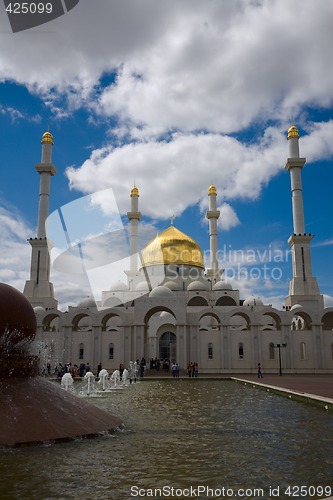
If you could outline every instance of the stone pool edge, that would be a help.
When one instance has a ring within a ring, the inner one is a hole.
[[[230,377],[230,381],[231,380],[237,383],[241,383],[244,385],[248,385],[258,389],[273,393],[281,396],[290,399],[302,402],[316,406],[327,411],[333,412],[333,399],[304,392],[297,391],[272,385],[235,377]]]

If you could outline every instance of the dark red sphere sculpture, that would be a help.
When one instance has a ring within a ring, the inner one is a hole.
[[[30,355],[29,351],[35,336],[37,323],[35,313],[30,303],[23,294],[7,284],[0,283],[0,433],[0,445],[11,446],[36,443],[47,441],[60,441],[72,439],[77,437],[97,435],[106,431],[113,431],[123,426],[119,419],[89,403],[61,389],[59,385],[38,376],[39,360],[37,356]]]

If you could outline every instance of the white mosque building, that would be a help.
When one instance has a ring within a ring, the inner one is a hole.
[[[50,277],[50,259],[45,225],[49,210],[50,180],[57,170],[52,162],[53,136],[47,131],[42,138],[42,159],[35,167],[40,176],[40,188],[37,235],[29,240],[32,250],[30,278],[25,284],[24,293],[34,307],[38,325],[37,337],[43,347],[45,358],[54,366],[60,362],[76,364],[88,362],[95,373],[99,363],[108,370],[118,369],[120,364],[126,366],[134,359],[167,359],[178,362],[181,369],[185,369],[190,361],[198,363],[200,373],[250,373],[255,371],[259,361],[266,372],[277,373],[282,365],[284,373],[333,373],[333,308],[324,308],[323,298],[311,268],[310,244],[313,236],[305,233],[301,172],[306,160],[299,155],[299,133],[293,125],[288,131],[289,156],[284,168],[290,173],[294,230],[288,241],[291,248],[293,275],[283,311],[264,304],[258,296],[241,299],[240,293],[224,280],[217,261],[218,249],[217,222],[220,215],[216,205],[216,187],[211,185],[208,190],[209,206],[206,216],[209,222],[210,254],[210,267],[205,269],[203,252],[195,241],[172,225],[149,242],[142,250],[140,264],[138,264],[138,228],[141,215],[139,208],[139,191],[135,186],[131,192],[131,206],[127,215],[130,223],[130,270],[126,271],[127,284],[119,281],[113,285],[113,277],[109,276],[110,288],[102,293],[101,301],[97,303],[91,298],[86,298],[65,312],[59,311]]]

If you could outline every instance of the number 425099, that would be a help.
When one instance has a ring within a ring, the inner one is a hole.
[[[42,13],[51,14],[52,12],[52,3],[49,2],[45,4],[41,2],[37,3],[31,2],[23,2],[21,3],[15,2],[13,3],[9,3],[6,8],[6,12],[13,14],[44,14]]]

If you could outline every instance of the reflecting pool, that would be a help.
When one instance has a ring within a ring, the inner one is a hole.
[[[246,498],[293,498],[286,494],[288,485],[309,488],[301,498],[322,498],[329,495],[329,487],[333,488],[333,415],[319,409],[230,381],[173,380],[145,381],[89,400],[98,406],[121,418],[125,425],[125,430],[111,435],[59,444],[44,444],[31,447],[0,450],[0,499],[64,499],[125,500],[135,498],[236,498],[231,491]],[[319,487],[326,487],[326,495],[321,494]]]

